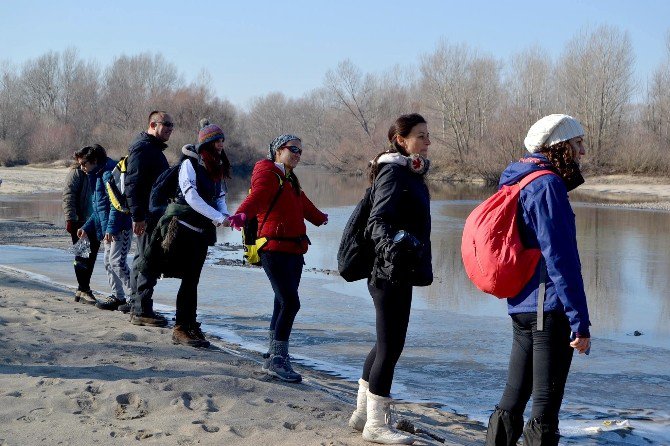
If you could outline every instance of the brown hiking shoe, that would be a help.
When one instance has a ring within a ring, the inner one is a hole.
[[[208,347],[210,346],[210,342],[205,338],[205,336],[200,327],[202,325],[198,322],[196,322],[191,328],[190,330],[193,335],[202,341],[202,347]]]
[[[90,290],[86,290],[88,291],[78,291],[79,295],[79,302],[91,305],[96,305],[97,301],[92,291]]]
[[[178,344],[185,345],[193,347],[206,347],[210,344],[206,340],[200,339],[193,329],[180,325],[176,325],[173,331],[172,340],[174,344]]]
[[[148,314],[143,314],[139,315],[133,314],[131,316],[130,322],[135,325],[144,326],[160,327],[164,327],[168,325],[168,322],[166,318],[154,312]]]

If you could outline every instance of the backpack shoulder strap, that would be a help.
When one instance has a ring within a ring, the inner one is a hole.
[[[519,188],[522,189],[530,183],[536,179],[542,176],[551,174],[552,175],[557,175],[553,171],[545,169],[541,170],[535,171],[529,174],[519,181]]]

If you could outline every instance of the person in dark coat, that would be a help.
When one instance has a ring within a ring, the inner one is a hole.
[[[81,167],[83,155],[82,150],[77,150],[73,156],[75,163],[68,171],[62,197],[63,206],[66,222],[66,230],[71,236],[73,245],[78,242],[77,232],[83,225],[92,213],[92,189],[85,173]],[[93,305],[97,302],[90,287],[90,282],[100,244],[97,239],[90,239],[90,253],[88,257],[75,256],[74,269],[78,285],[75,295],[75,301]]]
[[[294,170],[300,161],[303,149],[301,139],[295,135],[283,134],[274,139],[269,146],[268,159],[257,162],[254,167],[251,180],[251,192],[237,209],[236,214],[230,218],[232,227],[241,227],[241,223],[248,217],[257,216],[259,224],[258,237],[267,239],[267,243],[259,249],[262,265],[274,291],[274,306],[269,330],[270,348],[262,370],[270,375],[288,382],[301,382],[302,376],[293,369],[289,357],[289,339],[295,318],[300,308],[298,290],[304,262],[304,255],[307,251],[309,242],[306,232],[305,220],[317,226],[327,224],[328,216],[315,207],[302,189]],[[275,205],[269,210],[272,201]]]
[[[376,255],[372,273],[368,286],[376,310],[376,342],[365,360],[358,390],[357,407],[349,421],[350,427],[363,432],[363,438],[369,441],[388,444],[412,444],[412,436],[401,433],[388,424],[391,399],[390,392],[395,366],[403,350],[409,320],[413,286],[429,286],[433,280],[430,234],[431,230],[430,195],[424,179],[430,163],[427,158],[430,138],[426,121],[420,114],[401,115],[390,128],[388,134],[390,149],[378,155],[370,164],[370,174],[372,207],[365,232],[374,243]]]
[[[169,168],[169,164],[163,152],[174,128],[174,122],[169,114],[163,111],[152,111],[149,116],[147,131],[139,133],[130,146],[124,183],[125,189],[124,193],[131,213],[133,224],[133,232],[137,238],[137,244],[132,268],[130,284],[132,294],[130,299],[131,322],[136,325],[144,325],[162,327],[167,325],[167,319],[153,311],[153,291],[157,278],[144,276],[137,267],[149,243],[151,232],[157,221],[149,214],[149,199],[152,186],[160,174]]]
[[[501,399],[489,420],[486,442],[488,446],[515,446],[523,432],[523,445],[559,445],[559,412],[574,350],[587,354],[590,349],[590,321],[582,276],[576,237],[575,217],[567,193],[584,182],[579,166],[580,157],[586,153],[583,143],[584,129],[575,118],[562,114],[553,114],[540,119],[530,129],[524,143],[530,153],[519,161],[509,165],[502,174],[499,186],[515,184],[532,172],[542,169],[552,170],[557,175],[543,175],[520,191],[521,236],[525,246],[541,249],[542,256],[534,275],[520,293],[507,301],[513,327],[513,340],[506,386]],[[532,394],[533,399],[531,417],[524,427],[523,413]],[[538,307],[543,298],[542,311],[538,313]]]

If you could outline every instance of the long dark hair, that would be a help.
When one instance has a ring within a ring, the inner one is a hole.
[[[224,150],[219,154],[214,146],[215,141],[211,141],[200,146],[200,154],[202,158],[209,177],[215,181],[219,181],[225,178],[231,178],[230,171],[231,173],[231,165]]]
[[[371,185],[378,174],[379,170],[377,161],[381,155],[388,153],[399,153],[405,156],[409,155],[406,150],[398,143],[397,138],[398,136],[407,137],[415,126],[419,124],[424,124],[428,122],[418,113],[400,115],[390,127],[387,135],[389,143],[389,148],[383,152],[377,154],[373,160],[368,164],[368,179]]]

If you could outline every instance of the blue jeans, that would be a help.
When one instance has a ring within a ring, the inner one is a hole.
[[[261,251],[260,256],[263,268],[270,282],[274,292],[274,307],[269,330],[275,330],[275,341],[288,341],[290,336],[295,317],[300,309],[298,290],[304,263],[304,258],[302,254],[266,251]]]

